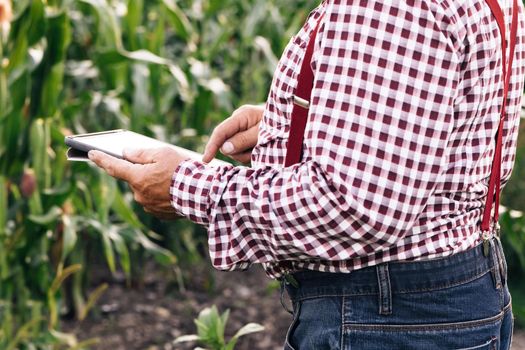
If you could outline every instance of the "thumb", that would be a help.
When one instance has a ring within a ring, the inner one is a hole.
[[[123,152],[124,159],[136,164],[146,164],[154,162],[154,156],[156,153],[156,149],[139,149],[127,148]]]
[[[221,152],[226,155],[232,155],[242,153],[252,149],[257,144],[258,138],[258,125],[256,125],[245,131],[240,132],[236,134],[225,142],[221,148]]]

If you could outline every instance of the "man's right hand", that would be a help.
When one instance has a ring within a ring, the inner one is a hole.
[[[263,115],[264,110],[264,106],[244,105],[235,111],[232,115],[217,126],[214,130],[206,146],[203,158],[203,162],[208,163],[214,158],[218,150],[225,155],[244,164],[248,164],[251,159],[251,154],[253,149],[257,143],[259,125]]]

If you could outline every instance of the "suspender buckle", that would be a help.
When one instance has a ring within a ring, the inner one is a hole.
[[[307,109],[309,109],[310,103],[309,101],[300,97],[296,95],[293,95],[293,103],[298,106]]]
[[[501,234],[501,227],[499,222],[497,220],[494,224],[494,230],[496,237],[498,237],[499,238]]]

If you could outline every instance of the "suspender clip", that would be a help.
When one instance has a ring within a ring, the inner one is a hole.
[[[298,106],[307,109],[309,109],[310,103],[309,101],[300,97],[296,95],[293,95],[293,103]]]
[[[489,231],[485,231],[482,233],[483,243],[483,253],[485,257],[488,257],[490,252],[490,240],[491,236]]]
[[[499,222],[497,220],[494,224],[494,231],[497,238],[498,236],[498,239],[501,235],[501,227]]]

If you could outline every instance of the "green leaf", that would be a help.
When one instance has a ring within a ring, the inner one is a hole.
[[[131,263],[129,251],[123,238],[117,231],[110,231],[109,233],[110,237],[114,244],[116,252],[119,254],[119,261],[123,271],[128,281],[131,277]]]
[[[183,40],[188,41],[190,38],[190,36],[193,31],[191,23],[184,13],[177,5],[174,0],[162,0],[162,2],[167,11],[170,20],[176,32]]]
[[[109,286],[106,282],[95,289],[88,297],[87,303],[81,311],[78,317],[79,322],[80,321],[84,320],[87,316],[90,310],[94,307],[95,303],[99,300],[103,293],[108,289]]]
[[[159,56],[147,50],[128,51],[124,50],[111,50],[100,53],[97,60],[100,64],[115,64],[130,61],[140,62],[150,64],[165,66],[171,74],[177,83],[181,94],[185,97],[189,96],[189,83],[185,74],[181,68],[173,62],[165,58]]]
[[[56,222],[62,214],[63,213],[61,208],[54,206],[45,214],[43,215],[29,215],[28,218],[31,221],[37,224],[44,226],[46,226]]]
[[[226,350],[233,350],[239,338],[246,335],[259,332],[264,331],[265,327],[261,325],[256,323],[249,323],[240,329],[228,343],[225,349]]]
[[[174,340],[174,344],[177,344],[187,342],[192,342],[199,341],[199,336],[197,335],[185,335],[179,337]]]
[[[249,323],[240,329],[234,336],[234,338],[239,338],[246,335],[263,331],[265,330],[265,327],[259,324],[255,323]]]
[[[53,336],[54,337],[62,343],[67,345],[69,348],[76,347],[78,343],[77,338],[72,334],[62,332],[52,329],[51,328],[50,332]]]
[[[78,264],[73,264],[75,265],[71,265],[64,269],[59,271],[57,275],[49,288],[48,293],[49,295],[54,296],[58,291],[62,284],[67,278],[73,274],[78,272],[82,269],[82,265]]]
[[[77,228],[76,224],[76,220],[67,215],[63,215],[62,220],[64,227],[63,234],[62,257],[61,261],[64,262],[68,256],[73,250],[77,241],[77,234],[76,232]]]
[[[143,229],[144,225],[140,221],[136,214],[130,206],[130,204],[125,201],[123,193],[119,190],[116,190],[114,200],[112,204],[112,208],[118,216],[121,219],[127,224],[131,226],[139,229]]]
[[[177,262],[176,256],[173,253],[166,249],[161,247],[150,240],[141,230],[133,228],[125,227],[121,227],[120,233],[127,238],[128,241],[134,242],[142,246],[148,253],[152,254],[156,261],[161,264],[165,266],[169,266]]]
[[[104,254],[109,268],[112,273],[116,273],[116,268],[114,252],[110,237],[108,232],[99,230],[102,240]],[[109,231],[114,228],[109,228],[108,231]]]
[[[133,49],[137,49],[137,29],[142,22],[142,18],[144,13],[144,0],[127,0],[127,13],[125,17],[126,33],[129,39],[131,48]]]
[[[42,321],[43,320],[39,318],[37,319],[32,319],[20,327],[17,332],[13,340],[7,345],[6,350],[13,350],[18,349],[18,345],[24,341],[25,340],[30,338],[31,336],[31,329],[36,326],[37,326],[38,323]]]
[[[8,192],[7,183],[7,179],[0,175],[0,248],[4,249],[3,248],[1,239],[6,233],[7,218],[8,208],[7,196]],[[0,259],[0,266],[2,261]]]
[[[89,5],[96,11],[98,19],[98,46],[107,49],[121,49],[123,48],[121,36],[122,37],[120,28],[118,25],[117,17],[113,9],[106,0],[78,0]]]

